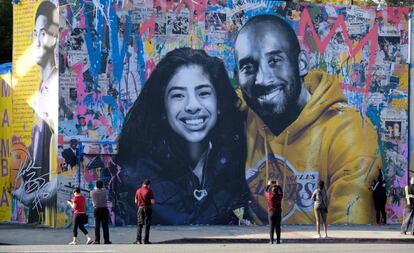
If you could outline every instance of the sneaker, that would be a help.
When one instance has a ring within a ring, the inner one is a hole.
[[[93,244],[100,244],[100,241],[94,241]]]
[[[270,240],[269,243],[270,244],[274,244],[274,241]]]
[[[77,242],[75,241],[73,241],[67,244],[71,245],[77,245]]]
[[[328,235],[326,233],[323,238],[328,238]]]
[[[402,231],[401,234],[402,235],[406,235],[406,232]]]
[[[112,242],[110,241],[106,241],[108,242],[104,242],[104,244],[112,244]]]
[[[149,241],[144,241],[144,244],[153,244]]]
[[[137,240],[132,243],[134,244],[142,244],[142,242],[138,240]]]
[[[93,243],[93,240],[90,238],[89,238],[86,243],[88,245]]]
[[[312,238],[319,238],[317,239],[321,238],[321,235],[319,234],[312,236]]]

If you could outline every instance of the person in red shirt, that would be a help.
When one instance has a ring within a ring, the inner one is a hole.
[[[283,191],[278,182],[278,181],[269,180],[267,186],[265,190],[265,196],[268,201],[268,216],[270,227],[270,243],[273,244],[274,242],[274,232],[276,229],[277,244],[280,244],[281,226],[281,217],[282,209],[281,204],[283,196]]]
[[[138,207],[137,214],[137,235],[136,240],[133,244],[141,244],[142,233],[142,229],[145,224],[145,231],[144,244],[150,244],[149,239],[150,228],[152,216],[152,209],[151,207],[155,202],[152,190],[150,188],[150,180],[145,179],[142,186],[136,191],[135,198],[135,203]]]
[[[87,244],[91,244],[94,242],[88,234],[88,231],[85,229],[84,224],[87,223],[86,220],[87,219],[86,212],[86,201],[84,196],[80,193],[80,189],[76,186],[73,191],[74,195],[73,199],[72,200],[68,200],[67,202],[72,208],[74,212],[73,225],[73,238],[72,242],[68,243],[71,245],[76,245],[77,243],[77,237],[78,231],[77,233],[78,227],[84,233],[87,239],[86,245]]]

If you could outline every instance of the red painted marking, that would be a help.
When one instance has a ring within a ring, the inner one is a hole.
[[[405,19],[409,16],[409,12],[410,12],[408,7],[388,7],[384,10],[379,12],[377,12],[376,18],[383,17],[381,18],[387,19],[387,20],[389,23],[400,24],[405,17]]]
[[[378,44],[378,25],[374,24],[370,31],[360,40],[356,46],[353,45],[350,38],[343,15],[339,15],[335,23],[328,34],[322,41],[316,31],[311,19],[310,15],[307,9],[304,9],[301,16],[301,21],[298,34],[298,37],[301,38],[302,42],[306,32],[306,28],[309,27],[312,36],[317,46],[320,53],[325,53],[327,46],[331,39],[335,34],[338,27],[342,28],[342,32],[345,40],[345,44],[349,47],[349,55],[354,58],[358,52],[362,51],[364,45],[371,42],[370,55],[368,65],[367,77],[365,83],[364,88],[360,90],[360,88],[352,86],[348,84],[342,84],[343,88],[344,86],[351,86],[347,89],[352,90],[359,90],[366,95],[368,94],[371,83],[373,67],[375,60],[376,51]]]
[[[155,14],[153,14],[151,18],[145,22],[141,24],[139,34],[140,38],[148,29],[148,33],[147,38],[149,40],[154,37],[155,31]]]

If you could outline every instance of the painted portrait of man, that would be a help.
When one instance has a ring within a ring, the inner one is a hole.
[[[39,220],[40,212],[49,204],[53,205],[53,201],[56,197],[57,189],[57,161],[55,153],[56,151],[54,134],[57,133],[58,107],[58,72],[55,60],[55,48],[58,41],[59,23],[58,14],[58,10],[55,4],[49,1],[44,1],[39,4],[34,18],[33,43],[34,60],[39,68],[41,78],[36,94],[33,105],[33,109],[35,114],[35,123],[32,130],[32,142],[28,149],[30,156],[20,164],[16,180],[21,180],[19,188],[12,192],[13,196],[25,205],[30,207],[29,222],[34,222]]]
[[[307,54],[301,48],[295,32],[285,20],[277,16],[263,15],[252,18],[239,30],[235,43],[235,50],[238,66],[237,71],[241,92],[241,98],[247,103],[247,133],[248,159],[246,163],[246,175],[253,197],[253,212],[258,219],[265,221],[263,188],[268,177],[275,178],[284,182],[286,200],[283,209],[284,220],[291,223],[304,224],[313,222],[313,204],[310,198],[311,193],[320,179],[326,182],[329,196],[329,223],[370,223],[370,211],[373,206],[369,189],[370,178],[374,176],[371,168],[380,166],[381,161],[377,153],[377,134],[372,124],[368,118],[363,119],[358,112],[348,105],[337,80],[323,71],[310,71]]]

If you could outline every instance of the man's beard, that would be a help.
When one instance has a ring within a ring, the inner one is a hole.
[[[300,90],[300,86],[296,86],[291,88],[293,89],[288,89],[284,88],[282,92],[284,96],[276,102],[274,101],[261,101],[257,98],[253,98],[249,96],[243,91],[243,97],[249,107],[253,109],[259,116],[266,117],[270,117],[283,118],[284,116],[289,114],[290,109],[296,110],[297,101],[299,97]]]

